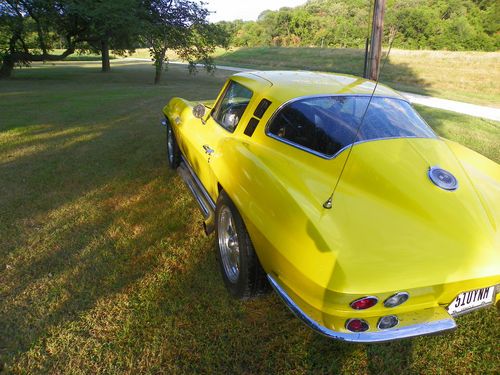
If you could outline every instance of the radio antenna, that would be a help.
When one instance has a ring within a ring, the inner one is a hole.
[[[332,202],[334,194],[337,188],[342,176],[348,161],[351,155],[354,144],[359,135],[359,133],[364,122],[365,117],[367,113],[371,102],[377,89],[380,77],[380,73],[383,69],[388,59],[396,33],[396,29],[391,27],[390,34],[390,41],[388,51],[380,68],[375,83],[374,87],[367,104],[352,142],[349,147],[347,156],[345,160],[332,192],[328,199],[324,202],[323,207],[326,209],[332,209]]]

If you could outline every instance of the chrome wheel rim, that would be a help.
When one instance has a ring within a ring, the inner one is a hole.
[[[226,275],[230,282],[235,283],[237,282],[239,275],[240,268],[239,243],[236,231],[234,219],[229,207],[223,206],[220,211],[218,218],[218,235],[219,249],[223,267]]]
[[[172,130],[169,126],[168,128],[167,133],[167,142],[168,158],[170,163],[173,164],[174,154],[173,152],[174,148],[173,137]]]

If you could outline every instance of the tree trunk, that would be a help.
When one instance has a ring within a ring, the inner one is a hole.
[[[102,72],[109,72],[110,70],[110,66],[109,47],[109,43],[107,39],[103,39],[105,40],[101,40],[101,48]]]
[[[13,57],[9,54],[8,54],[3,57],[3,61],[1,66],[0,69],[0,79],[8,78],[11,76],[15,63]]]
[[[154,61],[155,69],[155,74],[154,83],[155,85],[159,83],[161,79],[165,57],[166,51],[161,51],[156,54],[155,55],[155,63]]]
[[[0,70],[0,79],[10,77],[15,66],[15,64],[29,65],[29,63],[35,61],[39,62],[52,61],[57,61],[64,60],[68,56],[74,53],[74,46],[72,45],[61,54],[59,55],[54,55],[45,53],[39,54],[33,54],[29,52],[23,51],[17,51],[11,52],[3,57],[3,61]]]
[[[163,62],[161,61],[156,61],[155,64],[155,74],[154,83],[155,85],[159,83],[161,79],[161,76],[163,68]]]

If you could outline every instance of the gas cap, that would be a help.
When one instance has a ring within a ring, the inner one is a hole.
[[[437,186],[445,190],[450,191],[455,191],[458,187],[458,182],[454,175],[450,172],[439,167],[434,166],[429,169],[428,174],[429,179]]]

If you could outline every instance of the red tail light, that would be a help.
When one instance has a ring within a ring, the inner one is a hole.
[[[349,319],[346,323],[346,329],[347,329],[352,332],[363,332],[369,329],[369,326],[367,322],[361,319]]]
[[[351,301],[350,307],[356,310],[363,310],[372,307],[377,304],[378,300],[378,298],[372,296],[368,296],[356,300],[352,302]]]

